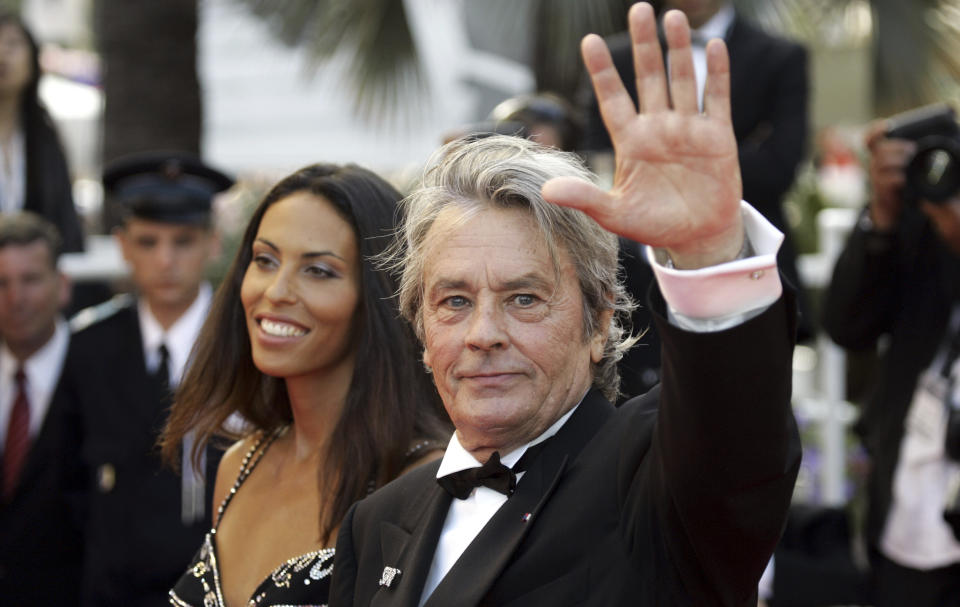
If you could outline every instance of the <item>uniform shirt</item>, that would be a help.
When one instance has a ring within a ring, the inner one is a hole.
[[[148,372],[154,373],[160,365],[159,346],[165,344],[169,353],[169,385],[174,386],[178,385],[188,361],[190,354],[207,314],[212,298],[212,287],[207,283],[202,283],[194,301],[186,311],[169,329],[165,330],[152,314],[146,301],[141,298],[138,301],[138,314],[144,351],[144,358]]]
[[[144,358],[148,372],[155,373],[160,365],[159,346],[165,345],[169,353],[168,367],[169,375],[168,382],[171,387],[177,386],[181,380],[195,342],[205,320],[212,298],[212,287],[206,281],[200,285],[197,297],[187,310],[165,331],[150,310],[146,300],[138,299],[138,315],[144,350]],[[195,466],[191,456],[195,439],[192,432],[184,436],[181,457],[181,519],[185,526],[202,520],[205,514],[205,481],[201,472],[206,466],[206,453],[201,456],[199,468]]]
[[[54,335],[32,356],[23,363],[24,372],[26,376],[26,391],[30,409],[29,426],[29,435],[31,440],[35,439],[41,428],[60,377],[69,342],[69,330],[66,323],[62,318],[57,318]],[[4,448],[10,416],[17,393],[17,386],[15,375],[20,363],[5,344],[0,344],[0,452]]]
[[[668,318],[671,324],[693,331],[705,332],[718,331],[732,327],[756,316],[780,297],[782,289],[776,265],[776,252],[784,236],[757,211],[743,201],[741,205],[746,236],[755,254],[750,257],[695,270],[676,270],[661,265],[662,253],[648,249],[648,256],[668,309]],[[447,514],[419,603],[423,605],[476,536],[507,500],[507,496],[481,485],[464,500],[453,499]],[[437,473],[438,477],[482,464],[461,446],[454,432]],[[575,406],[542,434],[532,441],[500,458],[503,464],[511,468],[528,448],[556,434],[574,412]],[[522,474],[518,474],[518,482],[522,481]]]

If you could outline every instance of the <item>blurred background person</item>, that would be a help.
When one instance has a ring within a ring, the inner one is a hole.
[[[156,442],[166,420],[174,386],[179,382],[212,298],[212,288],[204,279],[205,269],[220,247],[211,223],[212,196],[234,184],[231,178],[187,154],[159,152],[121,158],[104,169],[104,187],[127,213],[115,235],[130,270],[136,294],[121,294],[98,306],[81,311],[72,320],[75,330],[63,375],[80,452],[71,455],[81,460],[87,471],[83,605],[166,605],[169,589],[209,528],[212,488],[203,481],[215,472],[218,452],[210,450],[195,470],[187,464],[182,477],[163,467]]]
[[[29,212],[0,213],[0,436],[2,451],[0,511],[0,596],[4,605],[78,605],[81,553],[80,529],[67,501],[74,478],[69,478],[59,464],[64,455],[59,436],[63,403],[58,386],[70,338],[67,324],[60,314],[70,297],[69,280],[56,268],[61,244],[55,227],[37,215]]]
[[[559,95],[547,91],[534,94],[511,97],[498,104],[492,111],[489,118],[495,125],[506,123],[514,123],[522,128],[519,134],[538,143],[566,151],[574,151],[582,136],[583,122],[580,114],[573,105]],[[504,129],[497,129],[500,133]]]
[[[74,205],[71,180],[64,151],[52,120],[39,99],[38,87],[41,74],[38,44],[20,18],[12,13],[2,12],[0,16],[0,210],[7,214],[21,209],[35,212],[54,224],[60,233],[65,253],[82,251],[84,247],[84,234]]]
[[[872,566],[872,594],[876,606],[946,607],[960,605],[960,541],[943,519],[948,479],[959,472],[958,463],[948,458],[945,429],[950,409],[956,405],[960,391],[956,383],[960,340],[960,198],[955,190],[938,202],[922,199],[908,183],[906,170],[918,147],[914,141],[886,136],[894,122],[878,121],[870,127],[867,138],[871,195],[838,260],[823,305],[823,327],[838,344],[852,350],[874,349],[884,340],[878,370],[865,407],[855,427],[872,461],[868,480],[866,533]]]
[[[796,253],[782,207],[782,200],[794,181],[795,175],[806,151],[808,131],[808,95],[807,52],[800,44],[764,32],[738,14],[729,0],[666,0],[660,3],[660,14],[672,9],[682,10],[690,21],[695,70],[701,103],[706,68],[705,45],[710,38],[721,38],[726,42],[730,58],[731,106],[733,125],[738,147],[744,199],[749,201],[787,237],[778,254],[778,265],[782,274],[797,288],[801,319],[797,337],[801,342],[814,336],[815,328],[812,309],[802,288],[796,265]],[[596,100],[590,91],[583,95],[586,126],[580,148],[594,164],[598,163],[597,155],[610,155],[611,143],[602,125]],[[608,42],[615,65],[631,96],[636,103],[636,85],[632,77],[632,52],[627,31],[610,37]],[[645,294],[645,286],[643,291],[631,293],[641,302]]]
[[[400,194],[376,175],[359,167],[318,164],[304,168],[281,180],[265,197],[252,216],[235,259],[218,293],[197,345],[196,358],[179,392],[163,440],[165,458],[176,463],[182,438],[196,431],[199,449],[221,434],[228,418],[238,413],[250,423],[247,434],[226,452],[219,467],[213,503],[220,508],[196,558],[170,593],[172,604],[197,606],[216,605],[276,604],[326,604],[337,529],[349,506],[410,467],[441,455],[449,429],[442,420],[439,400],[422,363],[413,333],[398,314],[393,278],[370,261],[391,243]]]

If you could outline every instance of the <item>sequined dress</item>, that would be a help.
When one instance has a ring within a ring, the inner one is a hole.
[[[334,548],[324,548],[288,560],[278,566],[257,588],[247,603],[248,607],[325,607],[328,599],[334,556]],[[215,538],[217,529],[216,525],[205,537],[203,544],[185,573],[169,593],[170,604],[179,607],[225,607],[221,587]],[[239,476],[219,508],[217,526],[222,519],[224,511],[243,482],[250,474],[280,432],[276,432],[265,438],[261,436],[250,449],[244,458]]]

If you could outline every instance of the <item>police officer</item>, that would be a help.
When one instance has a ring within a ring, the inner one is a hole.
[[[216,455],[208,452],[203,470],[195,470],[186,456],[182,476],[162,467],[156,442],[171,403],[171,395],[187,363],[190,350],[203,323],[212,295],[210,286],[204,279],[205,267],[220,246],[210,220],[213,195],[232,186],[234,180],[190,156],[177,153],[153,153],[123,158],[107,166],[103,176],[104,189],[123,208],[125,216],[115,235],[130,269],[136,293],[119,295],[104,304],[81,311],[72,320],[74,332],[65,367],[65,380],[72,405],[81,458],[88,476],[84,513],[86,537],[83,577],[83,605],[167,605],[167,590],[177,580],[209,526],[212,485],[203,480],[215,478]]]

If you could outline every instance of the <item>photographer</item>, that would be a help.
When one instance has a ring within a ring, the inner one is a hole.
[[[910,164],[924,142],[889,136],[905,132],[893,129],[893,121],[882,121],[871,125],[866,139],[870,157],[871,197],[839,258],[823,304],[823,327],[837,343],[849,349],[873,349],[883,337],[885,344],[876,379],[856,429],[872,459],[868,491],[867,537],[873,570],[873,596],[876,607],[909,605],[939,607],[960,605],[960,538],[943,519],[950,479],[958,474],[958,463],[948,456],[947,424],[960,390],[954,379],[960,375],[960,196],[956,189],[934,196],[921,196],[914,164]],[[935,178],[933,170],[920,176]]]

